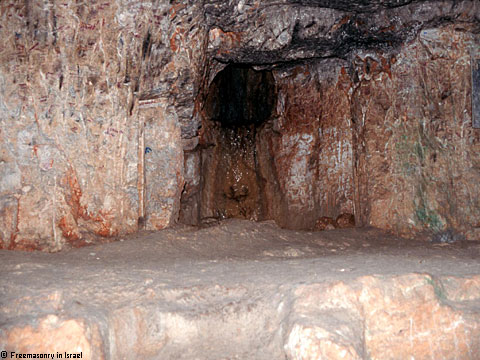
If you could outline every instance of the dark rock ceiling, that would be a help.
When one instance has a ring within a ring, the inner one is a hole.
[[[206,20],[210,29],[217,28],[234,40],[223,43],[214,44],[211,48],[215,58],[222,62],[232,62],[256,64],[275,64],[305,59],[335,57],[346,58],[355,50],[380,50],[384,52],[393,51],[401,44],[411,39],[422,29],[454,23],[468,31],[480,32],[480,1],[451,1],[365,0],[272,0],[257,2],[247,0],[227,1],[207,0],[204,5]]]

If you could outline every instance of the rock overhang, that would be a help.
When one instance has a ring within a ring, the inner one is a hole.
[[[260,65],[271,65],[317,58],[349,58],[357,50],[394,51],[406,42],[413,39],[420,30],[454,23],[466,27],[468,31],[478,33],[480,29],[480,4],[470,1],[461,1],[457,2],[428,0],[424,1],[272,1],[258,2],[241,0],[233,2],[206,1],[204,7],[205,17],[209,30],[209,49],[212,57],[224,63],[242,63]]]

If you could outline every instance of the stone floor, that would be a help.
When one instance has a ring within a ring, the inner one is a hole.
[[[466,242],[436,245],[420,239],[408,240],[397,238],[373,229],[341,229],[319,232],[292,231],[280,229],[270,222],[256,223],[238,220],[231,220],[205,228],[199,229],[182,227],[120,239],[116,242],[97,245],[52,254],[0,251],[0,351],[7,351],[9,357],[25,353],[46,354],[58,359],[81,353],[83,359],[434,359],[480,359],[480,242]]]

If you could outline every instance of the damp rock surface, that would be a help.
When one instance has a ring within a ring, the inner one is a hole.
[[[272,219],[285,228],[313,228],[318,219],[354,213],[356,225],[371,225],[409,237],[423,230],[438,232],[451,228],[472,240],[479,238],[478,169],[479,130],[472,128],[471,58],[478,58],[480,5],[478,1],[309,0],[159,1],[147,2],[134,0],[92,1],[82,3],[5,0],[0,5],[0,248],[52,251],[91,244],[99,237],[108,238],[142,230],[164,229],[180,220],[193,224],[210,205],[202,201],[201,160],[201,138],[207,127],[204,115],[209,89],[217,74],[229,64],[270,72],[256,84],[259,95],[266,97],[275,82],[275,96],[262,113],[267,119],[255,138],[257,186],[261,195],[261,219]],[[244,197],[247,191],[242,186],[230,193],[232,200]],[[251,204],[247,218],[254,218]]]
[[[403,358],[430,359],[447,358],[476,359],[480,349],[480,315],[479,311],[480,267],[478,260],[480,249],[478,242],[460,242],[453,244],[431,244],[428,239],[404,240],[374,229],[341,229],[319,232],[296,231],[280,229],[272,222],[257,223],[238,220],[229,220],[206,228],[183,227],[154,233],[147,232],[109,244],[91,246],[53,254],[0,251],[1,290],[0,309],[0,349],[22,353],[58,352],[81,353],[85,359],[286,359],[396,359]]]
[[[262,176],[258,156],[257,135],[262,127],[272,116],[276,103],[276,85],[271,71],[257,71],[250,67],[229,65],[217,74],[210,86],[205,103],[202,134],[199,142],[201,147],[197,154],[201,158],[200,195],[199,212],[195,224],[209,218],[223,219],[228,218],[240,218],[259,221],[271,218],[268,213],[269,209],[265,198],[264,189],[267,180]]]

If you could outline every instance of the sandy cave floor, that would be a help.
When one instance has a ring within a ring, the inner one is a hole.
[[[200,229],[183,226],[158,232],[143,232],[114,242],[54,253],[0,251],[0,331],[22,324],[35,323],[36,319],[51,314],[66,317],[79,317],[106,324],[100,326],[104,331],[111,325],[110,315],[121,309],[154,305],[164,313],[178,312],[194,314],[222,311],[233,303],[242,304],[256,302],[259,314],[265,309],[266,317],[276,318],[271,311],[280,294],[286,294],[300,284],[347,280],[368,275],[386,277],[414,273],[428,274],[433,277],[446,276],[466,277],[480,274],[480,242],[462,242],[445,245],[435,245],[425,241],[400,239],[375,229],[341,229],[319,232],[282,230],[272,222],[257,223],[231,219],[210,227]],[[206,358],[222,358],[222,346],[217,343],[209,347],[211,353]],[[255,346],[247,346],[248,350],[236,350],[238,355],[230,354],[232,359],[254,350]],[[258,334],[245,335],[245,342],[260,341]],[[170,349],[164,358],[183,358]],[[205,358],[191,352],[186,358]],[[265,358],[275,358],[275,349]],[[229,317],[224,312],[223,321]],[[219,356],[213,356],[217,349]]]

